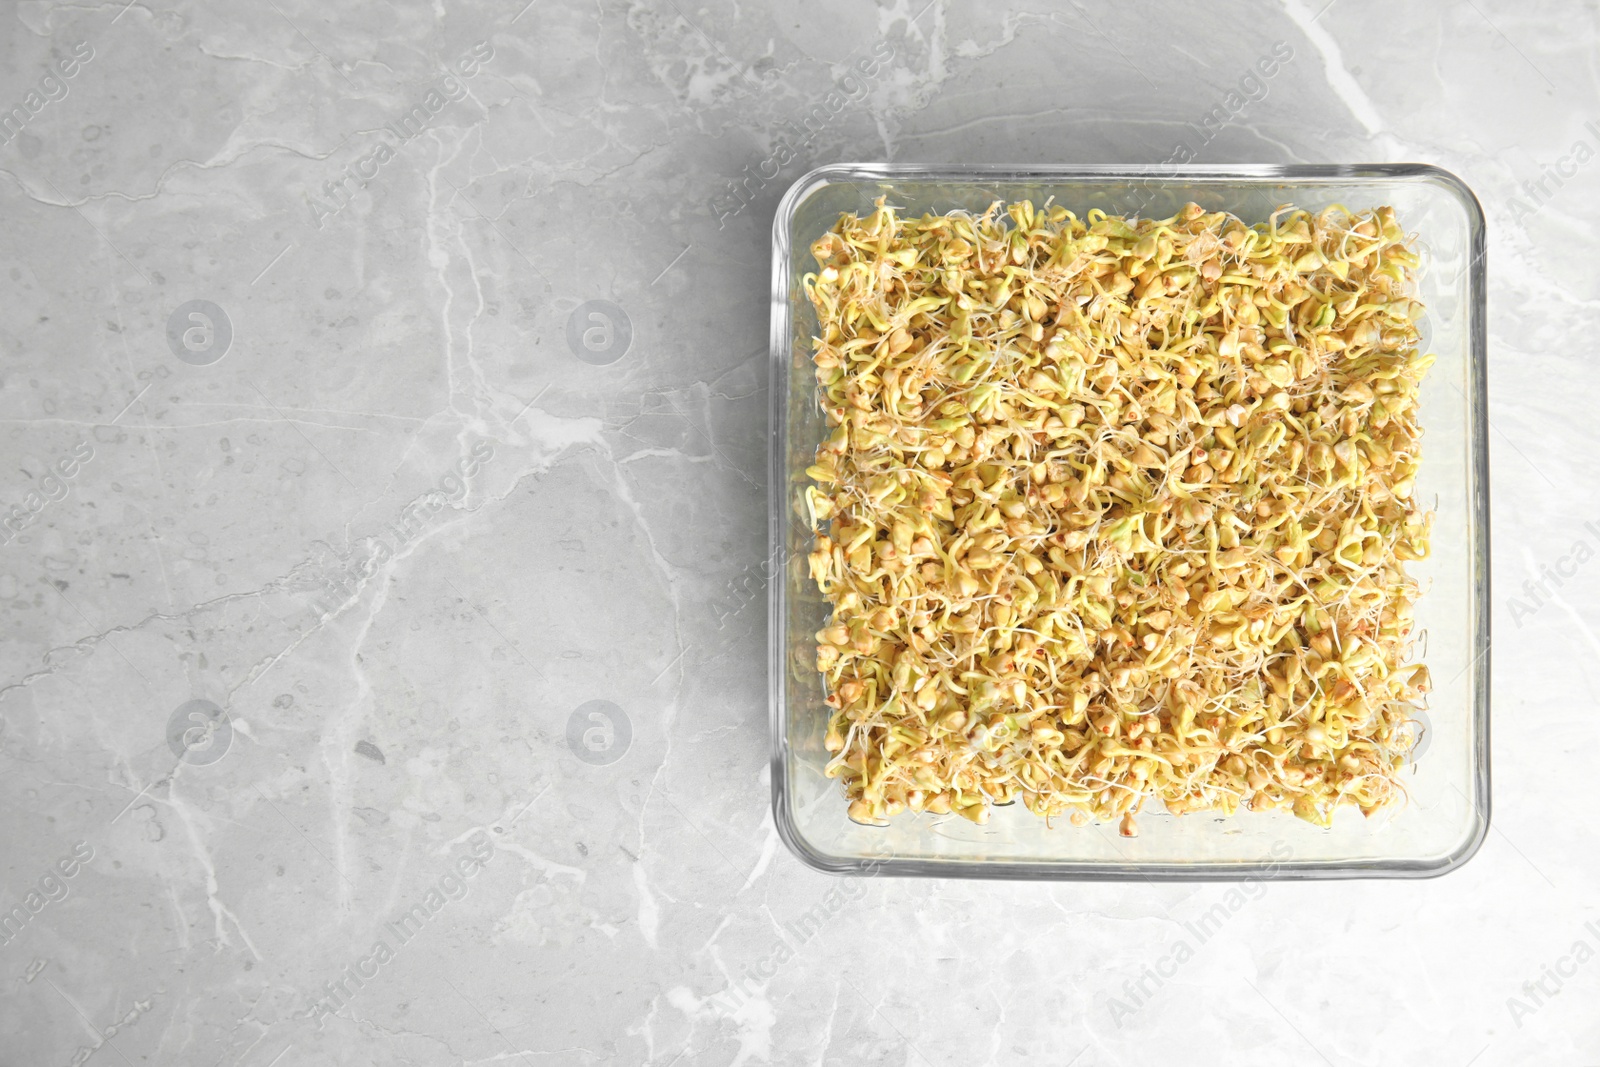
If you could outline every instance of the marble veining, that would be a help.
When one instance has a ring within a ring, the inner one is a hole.
[[[1600,1063],[1600,837],[1582,813],[1597,732],[1600,483],[1594,473],[1600,164],[1594,4],[1393,4],[1348,0],[1194,6],[1033,3],[473,0],[349,5],[20,0],[0,18],[0,888],[0,1065],[572,1065],[1273,1063],[1499,1065]],[[1423,161],[1450,168],[1473,186],[1489,218],[1494,550],[1495,829],[1469,865],[1437,881],[1214,885],[947,883],[817,875],[780,845],[768,812],[765,650],[768,241],[777,198],[811,166],[846,160],[1081,163]]]

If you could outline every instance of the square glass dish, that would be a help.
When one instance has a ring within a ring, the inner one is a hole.
[[[1203,167],[1036,166],[1010,168],[835,165],[799,178],[783,198],[774,221],[771,336],[770,537],[769,671],[774,819],[781,837],[803,863],[836,873],[1047,879],[1172,879],[1426,877],[1450,871],[1477,851],[1489,824],[1489,543],[1486,414],[1484,221],[1477,199],[1456,176],[1431,166],[1407,164]],[[817,267],[808,248],[846,212],[867,214],[882,195],[905,216],[964,209],[979,214],[994,201],[1053,200],[1081,217],[1095,206],[1111,214],[1164,218],[1191,201],[1257,224],[1285,203],[1315,212],[1335,202],[1355,211],[1391,205],[1422,256],[1417,297],[1425,304],[1421,349],[1438,357],[1421,385],[1419,420],[1424,431],[1416,499],[1434,504],[1432,557],[1407,565],[1425,590],[1415,609],[1420,649],[1435,683],[1412,765],[1402,776],[1410,801],[1365,820],[1355,808],[1341,809],[1329,830],[1279,812],[1173,815],[1146,809],[1136,838],[1121,838],[1114,825],[1044,821],[1018,804],[996,808],[984,826],[953,815],[901,814],[883,828],[852,823],[839,782],[825,776],[826,694],[815,661],[815,633],[827,623],[827,605],[806,570],[813,537],[799,501],[816,448],[826,433],[810,356],[818,321],[799,280]]]

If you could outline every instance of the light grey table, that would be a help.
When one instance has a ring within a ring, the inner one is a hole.
[[[1600,331],[1600,36],[1594,4],[1301,2],[1216,8],[1050,4],[558,3],[114,3],[13,3],[0,12],[0,503],[7,523],[0,563],[0,1065],[867,1064],[1600,1064],[1600,844],[1594,822],[1600,523],[1595,335]],[[802,868],[777,841],[768,813],[764,590],[767,275],[771,213],[790,181],[824,161],[1157,163],[1191,157],[1200,163],[1424,160],[1456,171],[1475,188],[1489,216],[1495,567],[1495,828],[1476,859],[1436,882],[1258,885],[1204,941],[1189,930],[1229,887],[835,881]]]

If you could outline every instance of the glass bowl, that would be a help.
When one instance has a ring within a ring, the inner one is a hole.
[[[778,832],[791,850],[810,867],[834,873],[1045,879],[1282,879],[1435,876],[1473,856],[1489,828],[1489,540],[1486,426],[1484,220],[1476,197],[1455,175],[1427,165],[921,167],[849,163],[816,169],[798,180],[783,198],[774,221],[771,331],[770,664],[773,811]],[[902,814],[880,828],[851,822],[839,783],[824,776],[825,690],[814,664],[815,632],[825,625],[828,609],[805,568],[812,537],[798,501],[815,448],[825,434],[810,357],[816,318],[799,282],[815,265],[808,247],[845,212],[868,213],[881,195],[906,215],[983,210],[993,201],[1054,200],[1082,217],[1093,206],[1114,214],[1167,217],[1189,201],[1257,223],[1285,203],[1315,211],[1337,202],[1357,211],[1390,204],[1423,256],[1418,295],[1427,308],[1421,344],[1438,357],[1422,385],[1419,418],[1425,433],[1417,499],[1435,502],[1432,558],[1408,564],[1426,591],[1416,606],[1419,644],[1435,684],[1411,767],[1402,774],[1410,801],[1366,820],[1354,809],[1341,809],[1328,830],[1283,813],[1140,815],[1138,838],[1121,838],[1113,825],[1072,826],[1066,819],[1043,820],[1017,804],[995,809],[985,826],[952,815]]]

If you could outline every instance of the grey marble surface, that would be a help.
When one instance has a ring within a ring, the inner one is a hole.
[[[1600,13],[1594,3],[1156,5],[739,2],[113,3],[10,2],[0,12],[0,277],[0,630],[0,992],[0,1065],[908,1064],[1600,1064],[1600,841],[1591,818],[1600,674],[1600,479],[1595,475],[1600,215]],[[767,280],[771,213],[790,181],[825,161],[1161,163],[1183,146],[1199,163],[1425,160],[1472,184],[1489,215],[1494,568],[1495,824],[1479,856],[1439,881],[1256,885],[1224,928],[1174,962],[1188,922],[1228,897],[1228,886],[836,881],[803,868],[777,841],[768,811],[764,590]],[[1292,53],[1268,80],[1243,79],[1277,46]]]

